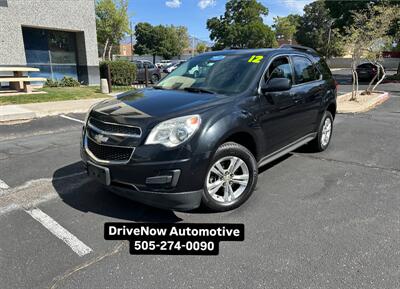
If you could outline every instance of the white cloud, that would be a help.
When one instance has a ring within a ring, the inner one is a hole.
[[[179,8],[181,6],[182,2],[181,0],[169,0],[165,2],[165,5],[170,8]]]
[[[199,5],[200,9],[204,9],[210,6],[215,6],[216,4],[216,0],[201,0],[198,3],[198,7]]]
[[[289,8],[295,12],[302,14],[303,12],[304,6],[314,1],[315,0],[281,0],[281,3],[288,8]]]

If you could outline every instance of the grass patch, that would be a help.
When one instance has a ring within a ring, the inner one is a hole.
[[[99,98],[103,98],[108,96],[101,93],[99,87],[82,86],[80,87],[53,87],[55,88],[46,87],[38,90],[47,92],[47,94],[29,94],[13,96],[0,96],[0,105],[15,104],[35,103],[56,101],[73,100],[84,99]]]

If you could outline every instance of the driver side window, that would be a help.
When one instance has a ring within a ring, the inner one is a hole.
[[[265,81],[267,82],[272,79],[275,78],[286,78],[292,81],[292,68],[290,64],[289,59],[286,57],[280,57],[273,60],[273,61],[268,68],[266,73],[265,76]]]

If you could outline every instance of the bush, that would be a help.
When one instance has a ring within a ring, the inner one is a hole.
[[[60,84],[57,80],[47,79],[44,85],[46,87],[59,87],[60,85]]]
[[[125,86],[129,86],[135,82],[136,78],[136,65],[128,61],[120,60],[115,61],[102,61],[100,64],[100,72],[101,78],[107,78],[107,66],[110,66],[111,77],[111,81],[112,85]]]
[[[44,85],[46,87],[79,87],[80,85],[79,81],[71,77],[66,77],[66,76],[61,79],[62,80],[57,80],[47,79]]]
[[[80,85],[79,81],[71,77],[66,77],[66,76],[62,78],[60,82],[60,86],[65,87],[79,87]]]

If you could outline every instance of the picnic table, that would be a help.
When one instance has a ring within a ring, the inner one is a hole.
[[[18,91],[22,91],[27,93],[31,93],[32,89],[31,82],[39,82],[46,81],[46,78],[38,77],[34,77],[24,76],[24,73],[29,72],[38,72],[41,70],[37,68],[27,67],[0,67],[0,72],[11,72],[14,74],[11,76],[0,76],[0,84],[3,82],[7,82],[10,84],[10,88]]]

